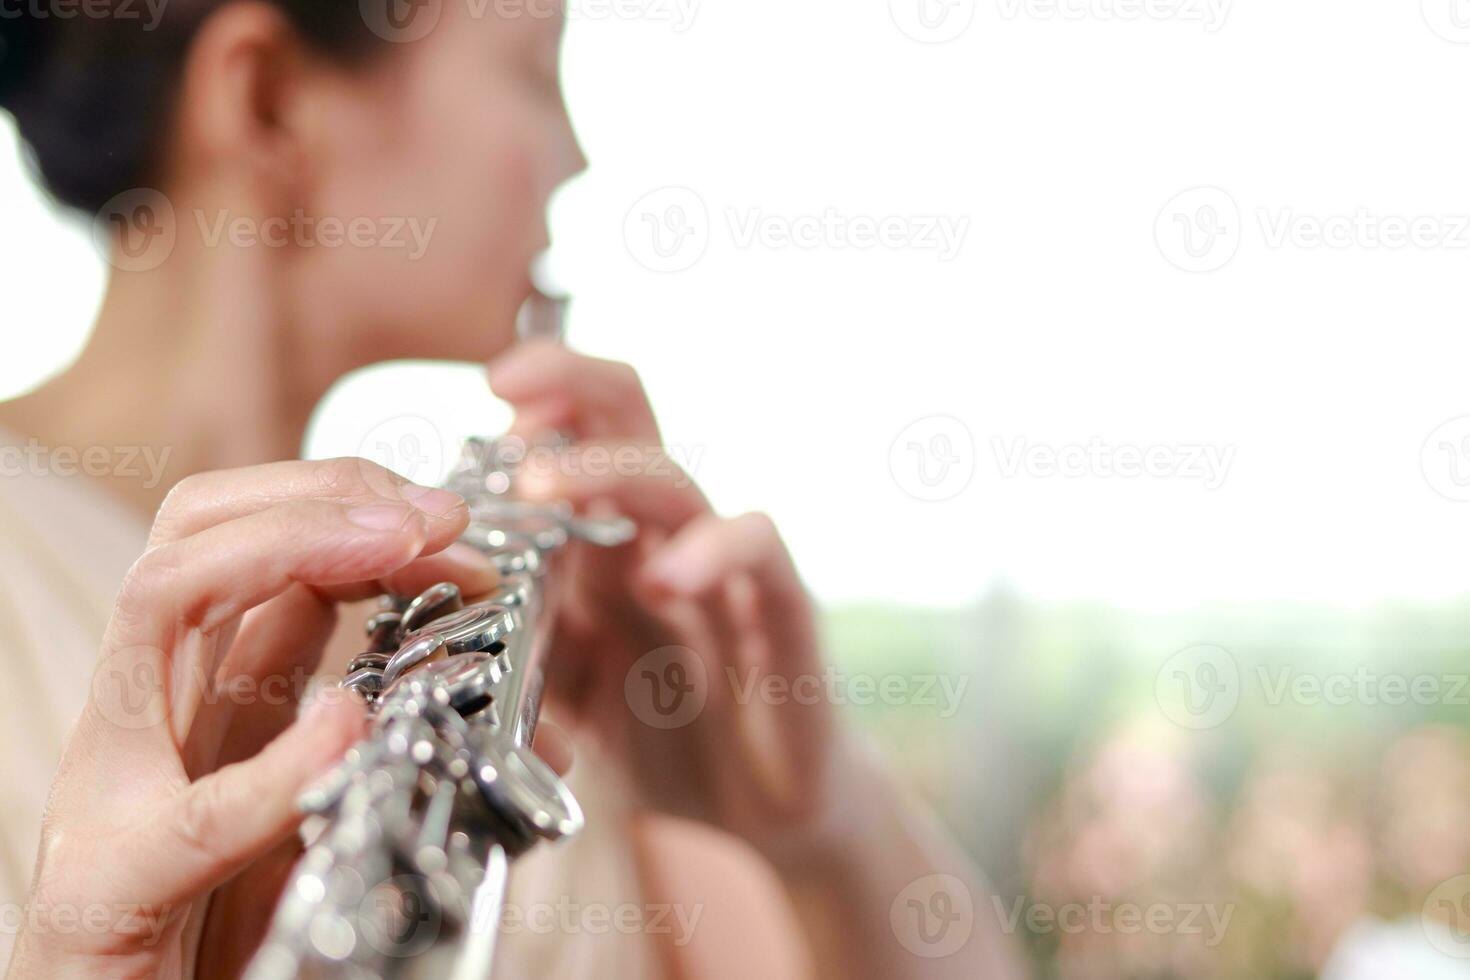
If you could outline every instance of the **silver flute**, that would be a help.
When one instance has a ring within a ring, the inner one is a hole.
[[[531,751],[542,698],[559,555],[573,539],[611,548],[631,540],[637,531],[628,520],[579,518],[568,505],[533,505],[516,500],[515,473],[527,450],[519,440],[470,440],[445,485],[468,500],[472,520],[463,540],[489,555],[501,574],[498,590],[469,604],[453,584],[440,584],[413,598],[385,597],[380,611],[367,622],[368,651],[354,660],[342,685],[368,702],[372,730],[328,777],[303,796],[305,851],[285,888],[264,942],[247,970],[246,979],[443,977],[452,980],[484,980],[491,977],[511,864],[535,845],[576,835],[585,820],[575,799],[556,774]],[[537,293],[521,314],[522,335],[560,336],[564,303]]]

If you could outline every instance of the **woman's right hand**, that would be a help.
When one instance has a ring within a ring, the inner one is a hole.
[[[389,591],[409,595],[439,581],[455,581],[468,595],[490,591],[498,579],[486,558],[455,542],[469,520],[464,501],[450,492],[414,486],[367,461],[276,464],[191,478],[174,489],[157,516],[148,549],[126,578],[108,626],[89,701],[67,745],[47,809],[27,920],[17,942],[9,974],[15,977],[228,975],[239,969],[259,939],[287,867],[298,793],[329,769],[363,733],[364,711],[352,698],[323,690],[297,718],[301,698],[335,624],[335,605]],[[208,897],[228,882],[222,905],[255,911],[248,928],[204,929]]]

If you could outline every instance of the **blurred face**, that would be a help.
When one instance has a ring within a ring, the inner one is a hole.
[[[400,5],[426,16],[438,8],[440,20],[426,38],[408,43],[383,43],[365,68],[334,71],[312,99],[306,187],[300,188],[301,207],[315,219],[337,219],[362,233],[343,247],[293,250],[285,300],[303,356],[314,374],[333,378],[359,365],[401,357],[485,360],[513,342],[515,314],[530,291],[529,266],[549,244],[545,212],[551,192],[586,165],[568,119],[559,84],[559,52],[563,21],[559,2],[536,0],[517,5],[445,0],[440,4]]]

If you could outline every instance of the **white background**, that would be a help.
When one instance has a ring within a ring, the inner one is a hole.
[[[697,475],[724,510],[767,509],[778,518],[813,588],[827,600],[880,596],[938,605],[967,601],[1001,580],[1039,598],[1094,598],[1149,609],[1248,597],[1353,602],[1381,596],[1439,597],[1463,590],[1470,504],[1452,501],[1470,470],[1462,429],[1441,424],[1468,414],[1470,226],[1470,43],[1470,5],[1463,0],[1241,2],[946,0],[628,0],[620,8],[585,0],[574,6],[566,53],[568,96],[594,168],[563,195],[554,211],[559,270],[578,298],[572,339],[587,351],[635,362],[652,392],[671,444],[702,454]],[[0,162],[1,395],[17,393],[63,365],[82,341],[103,275],[83,233],[59,230],[6,155]],[[1234,456],[1222,487],[1185,477],[1002,475],[994,440],[1035,446],[1210,447]],[[951,261],[926,248],[779,247],[737,240],[750,209],[789,225],[806,216],[969,220],[968,235]],[[378,371],[350,383],[324,414],[312,451],[348,451],[361,442],[352,407],[391,399],[483,429],[504,418],[485,407],[474,370],[445,381],[432,404],[403,399],[400,374]],[[1358,230],[1339,248],[1270,240],[1284,217],[1322,223],[1363,210],[1376,220],[1433,218],[1436,243],[1377,248]],[[648,222],[694,231],[674,270],[656,273]],[[951,500],[930,503],[910,443],[938,451],[923,474],[949,473]],[[1199,245],[1208,226],[1224,230],[1193,260],[1184,250],[1186,228]],[[946,428],[911,424],[937,414],[961,421]]]

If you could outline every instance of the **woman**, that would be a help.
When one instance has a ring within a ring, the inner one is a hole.
[[[0,615],[13,689],[28,695],[7,717],[4,887],[18,923],[10,975],[230,975],[247,960],[295,850],[293,799],[362,732],[361,708],[316,696],[298,719],[294,700],[214,697],[225,683],[254,689],[340,663],[359,621],[348,611],[336,642],[337,605],[450,578],[469,592],[493,586],[493,570],[454,541],[467,519],[462,499],[411,484],[363,461],[290,462],[314,405],[343,372],[395,357],[489,360],[491,388],[516,408],[518,430],[562,429],[581,445],[648,451],[660,443],[655,419],[633,370],[537,342],[513,346],[513,316],[530,292],[528,267],[548,243],[543,212],[552,189],[584,167],[558,88],[560,16],[533,5],[324,3],[320,0],[179,0],[151,22],[128,3],[62,19],[35,7],[1,19],[0,104],[13,113],[47,187],[61,202],[112,221],[114,271],[90,346],[73,368],[38,392],[0,408],[1,443],[35,464],[0,482],[0,528],[6,544]],[[632,478],[542,474],[532,492],[587,507],[615,507],[640,521],[640,540],[611,554],[579,554],[557,628],[557,693],[548,711],[577,745],[581,794],[599,829],[520,868],[512,904],[531,909],[566,902],[673,906],[690,931],[647,928],[629,936],[562,927],[507,936],[506,971],[552,976],[833,976],[874,978],[1012,976],[1014,967],[977,875],[820,705],[737,699],[724,668],[748,664],[784,680],[822,675],[813,611],[778,535],[765,517],[719,518],[688,480],[651,465]],[[670,646],[692,647],[709,666],[708,705],[689,726],[665,732],[639,722],[623,693],[631,665]],[[394,246],[403,227],[433,228],[421,249]],[[61,761],[42,821],[44,770]],[[76,477],[63,461],[89,455],[99,465]],[[159,460],[158,479],[122,461]]]

